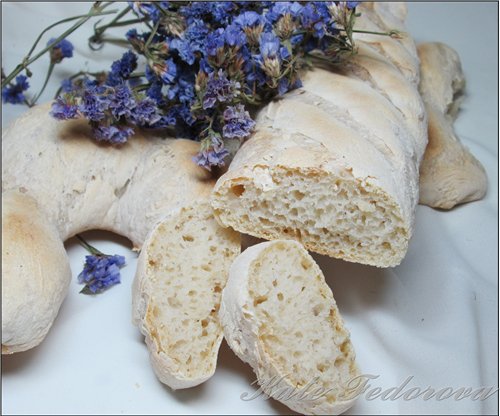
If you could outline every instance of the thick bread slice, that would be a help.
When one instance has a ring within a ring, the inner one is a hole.
[[[212,376],[215,370],[218,351],[223,335],[217,316],[221,294],[226,282],[230,265],[240,251],[240,235],[230,229],[221,228],[215,220],[208,202],[200,202],[188,208],[184,208],[165,219],[154,228],[145,242],[139,258],[137,271],[133,286],[133,320],[145,336],[154,370],[159,380],[173,389],[187,388],[200,384]]]
[[[359,375],[352,344],[329,287],[325,282],[322,272],[309,254],[299,243],[289,240],[278,240],[258,244],[247,249],[237,258],[231,267],[229,280],[223,292],[219,315],[227,342],[236,354],[253,368],[263,391],[296,411],[306,414],[339,414],[351,407],[355,400],[347,391],[350,381]]]
[[[454,131],[453,126],[465,91],[465,80],[459,56],[456,51],[443,43],[433,42],[418,45],[418,52],[421,63],[421,73],[420,92],[425,103],[429,119],[429,142],[420,169],[420,203],[436,208],[449,209],[458,204],[477,200],[483,198],[487,190],[487,177],[484,167],[460,141]]]

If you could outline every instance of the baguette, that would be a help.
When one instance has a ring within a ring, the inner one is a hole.
[[[344,412],[354,404],[355,398],[349,395],[347,388],[359,374],[352,344],[331,292],[320,269],[304,248],[297,242],[289,240],[277,240],[258,244],[247,249],[237,258],[231,267],[229,280],[222,294],[222,301],[219,315],[227,342],[237,356],[252,367],[257,376],[257,380],[264,392],[294,410],[304,414],[338,414]]]
[[[350,261],[383,267],[395,266],[400,263],[406,253],[413,230],[418,193],[419,166],[427,144],[427,124],[425,108],[418,92],[418,60],[412,38],[401,41],[388,37],[361,34],[357,42],[359,52],[340,69],[333,67],[326,69],[317,67],[303,76],[303,87],[270,104],[258,113],[256,132],[239,150],[225,174],[217,181],[211,199],[216,219],[223,225],[256,237],[268,239],[295,239],[312,251]],[[393,7],[398,12],[391,19],[402,27],[400,6],[378,6],[374,3],[362,9],[361,28],[386,30],[377,13],[388,19]]]
[[[421,63],[421,74],[420,90],[429,118],[429,142],[420,169],[420,203],[436,208],[450,209],[459,204],[477,200],[483,198],[487,189],[487,179],[484,167],[460,141],[453,130],[453,124],[457,116],[465,88],[465,79],[459,57],[456,51],[441,42],[418,44],[418,52]]]
[[[153,368],[159,380],[173,389],[187,388],[200,384],[213,375],[223,334],[217,315],[219,308],[222,289],[225,287],[230,265],[240,251],[240,235],[232,230],[219,227],[214,218],[209,203],[204,201],[171,215],[156,226],[148,237],[139,257],[136,275],[133,286],[133,320],[145,336]]]

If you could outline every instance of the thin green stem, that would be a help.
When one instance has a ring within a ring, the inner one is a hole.
[[[9,83],[22,71],[52,48],[54,44],[56,44],[76,30],[90,19],[90,18],[107,14],[111,14],[116,12],[116,10],[104,12],[101,10],[108,5],[104,5],[99,8],[94,12],[94,5],[90,11],[85,17],[81,19],[62,34],[55,39],[50,45],[46,47],[32,58],[26,57],[24,58],[22,63],[18,64],[14,70],[3,80],[1,84],[2,88]]]
[[[129,42],[125,39],[109,37],[106,37],[99,39],[99,44],[106,43],[122,46],[130,47],[130,42]]]
[[[137,19],[131,19],[120,22],[116,22],[112,27],[128,26],[129,25],[137,23],[142,23],[146,21],[146,18],[139,18]]]
[[[45,33],[46,33],[51,29],[61,24],[65,23],[88,16],[88,13],[87,14],[75,16],[61,20],[50,25],[43,30],[37,38],[35,42],[30,50],[26,56],[29,59],[34,50]],[[109,12],[105,12],[102,14],[112,14]]]
[[[94,31],[95,35],[100,35],[108,28],[112,26],[118,26],[117,22],[131,10],[132,9],[128,6],[118,14],[116,15],[112,21],[107,24],[100,27],[94,27]]]
[[[147,40],[145,44],[145,49],[147,49],[152,41],[159,27],[160,23],[160,18],[156,23]]]
[[[395,37],[401,37],[403,34],[403,32],[396,30],[392,30],[388,32],[367,31],[363,30],[359,30],[353,29],[352,32],[357,33],[369,34],[386,36]]]
[[[100,255],[104,255],[104,253],[103,253],[94,247],[89,244],[78,234],[77,233],[76,237],[79,241],[82,246],[93,255],[99,256]]]
[[[32,99],[29,106],[31,106],[30,107],[34,105],[40,97],[41,95],[44,91],[47,85],[54,68],[55,64],[54,62],[51,62],[49,66],[45,80],[43,85],[41,89],[34,99]]]

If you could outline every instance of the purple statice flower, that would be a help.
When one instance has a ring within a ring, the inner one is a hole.
[[[114,93],[108,96],[108,105],[110,110],[113,115],[117,119],[122,116],[128,116],[136,105],[136,103],[131,90],[126,84],[119,84],[114,89]]]
[[[358,1],[347,1],[346,4],[348,9],[353,9],[358,6],[360,2]]]
[[[163,82],[167,84],[173,83],[177,74],[177,69],[176,65],[173,60],[173,59],[170,58],[165,61],[165,63],[161,65],[155,66],[157,73],[160,77]]]
[[[195,99],[194,81],[193,77],[184,75],[180,77],[175,84],[169,86],[167,93],[167,97],[169,100],[173,100],[177,98],[181,103],[191,102]]]
[[[131,74],[137,67],[137,55],[131,51],[127,51],[127,52],[123,54],[122,58],[113,62],[111,68],[111,70],[108,75],[107,82],[108,85],[114,86],[120,83],[124,80],[128,79]]]
[[[205,44],[209,30],[209,29],[203,21],[199,19],[194,19],[186,29],[182,38],[176,38],[171,41],[170,47],[178,52],[180,58],[189,65],[193,64],[196,58],[195,53],[198,52],[203,52],[205,48]]]
[[[266,15],[266,19],[271,23],[273,23],[280,19],[280,18],[286,14],[288,14],[295,18],[299,18],[301,14],[303,6],[297,2],[273,2],[273,6],[271,7],[269,11]]]
[[[69,102],[68,100],[63,97],[59,96],[52,104],[51,113],[50,111],[51,116],[59,120],[64,120],[73,119],[77,117],[78,113],[78,106]]]
[[[122,144],[126,142],[134,133],[133,129],[129,127],[119,127],[111,125],[112,126],[99,126],[93,129],[94,137],[99,141],[108,142],[112,144]]]
[[[257,26],[262,24],[263,25],[265,21],[264,17],[260,14],[254,11],[245,11],[237,16],[234,20],[233,23],[241,27],[252,27]]]
[[[15,79],[15,85],[8,85],[2,88],[2,99],[4,103],[16,104],[23,103],[26,98],[24,92],[29,88],[29,84],[26,76],[22,75],[18,75]]]
[[[224,28],[218,28],[218,29],[208,34],[205,45],[206,51],[209,56],[215,56],[218,50],[224,47],[225,43]]]
[[[73,83],[71,79],[64,79],[61,83],[61,91],[68,93],[72,91],[74,87]]]
[[[244,45],[247,41],[246,35],[240,26],[232,24],[225,28],[224,34],[225,44],[231,47],[240,47]]]
[[[184,39],[180,39],[174,38],[170,44],[170,48],[178,53],[180,59],[187,63],[188,65],[192,65],[195,61],[196,57],[195,52],[192,47],[188,40]]]
[[[228,106],[223,114],[224,121],[223,134],[224,138],[236,138],[243,139],[250,135],[251,132],[255,126],[255,122],[250,117],[248,112],[242,104],[238,104],[237,106]]]
[[[196,120],[193,116],[190,107],[189,103],[185,103],[179,104],[173,106],[169,111],[167,115],[175,120],[180,121],[185,123],[189,126],[193,125]]]
[[[159,20],[161,16],[160,12],[153,2],[127,1],[130,7],[136,15],[142,18],[143,17],[150,18],[154,24]],[[163,8],[168,8],[168,2],[163,1],[157,3]]]
[[[145,98],[136,102],[134,109],[130,112],[129,119],[135,124],[141,126],[149,126],[154,124],[160,121],[161,117],[155,101],[148,97]]]
[[[141,37],[138,32],[137,29],[133,28],[127,31],[125,35],[126,38],[129,42],[135,40],[139,39]]]
[[[231,16],[231,12],[236,8],[232,1],[221,1],[219,2],[214,2],[213,10],[212,11],[212,15],[215,21],[216,22],[223,25],[227,25],[229,21]]]
[[[228,79],[224,71],[220,69],[217,74],[214,72],[209,74],[205,93],[203,99],[203,108],[206,109],[214,107],[217,102],[225,102],[230,101],[235,98],[239,91],[240,85],[239,83]]]
[[[151,85],[146,91],[146,95],[157,103],[157,105],[161,105],[165,102],[162,92],[163,85],[161,82],[157,81],[153,81],[152,83],[151,81]]]
[[[212,19],[217,23],[224,26],[228,24],[231,16],[231,11],[236,8],[234,2],[224,1],[195,1],[197,2],[192,2],[187,6],[180,7],[180,13],[186,20],[188,24],[197,19],[205,20]]]
[[[325,33],[325,22],[322,18],[314,4],[308,2],[302,9],[300,17],[301,23],[303,27],[307,29],[312,28],[313,30],[314,36],[321,39]],[[327,18],[329,20],[329,14]]]
[[[185,38],[189,42],[191,46],[194,51],[202,51],[204,48],[207,35],[209,33],[209,29],[207,26],[202,20],[196,19],[187,27],[184,33]]]
[[[275,58],[280,50],[280,41],[278,37],[274,33],[270,32],[265,32],[261,34],[260,41],[260,50],[261,54],[264,59],[271,58]]]
[[[202,149],[198,155],[193,158],[196,164],[210,171],[212,166],[224,166],[224,158],[230,154],[224,147],[224,145],[219,135],[214,134],[210,138],[210,143],[207,147],[202,145]]]
[[[148,127],[155,128],[164,128],[176,125],[177,119],[170,114],[166,114],[168,115],[161,115],[157,121],[149,125]]]
[[[98,121],[103,120],[105,116],[104,112],[107,106],[107,102],[103,97],[99,95],[95,89],[91,88],[92,89],[85,89],[82,96],[82,101],[79,107],[79,111],[83,114],[84,117],[91,121]]]
[[[63,39],[56,44],[55,43],[56,39],[52,37],[47,44],[47,46],[52,46],[50,53],[50,58],[52,63],[59,63],[65,58],[71,58],[73,55],[73,50],[74,48],[71,42],[65,39]]]
[[[78,282],[85,285],[81,292],[87,294],[96,294],[102,292],[110,287],[120,283],[120,268],[125,265],[125,257],[118,255],[111,255],[97,254],[95,255],[87,255],[83,270],[78,276]]]

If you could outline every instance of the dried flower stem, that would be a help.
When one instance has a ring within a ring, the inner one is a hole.
[[[93,17],[112,14],[116,13],[117,10],[104,11],[102,10],[109,5],[105,4],[96,8],[96,6],[92,6],[90,12],[81,19],[53,41],[52,44],[46,47],[32,58],[31,55],[40,39],[41,34],[30,51],[20,64],[18,64],[14,70],[2,81],[1,86],[3,88],[11,82],[19,73],[28,68],[29,65],[41,57],[47,52],[52,49],[53,45],[64,39]],[[59,24],[74,20],[76,18],[68,18],[58,22],[43,30],[42,34],[51,28]]]
[[[77,233],[76,237],[79,241],[82,246],[93,255],[98,256],[104,256],[104,253],[94,247],[88,243],[78,234]]]

